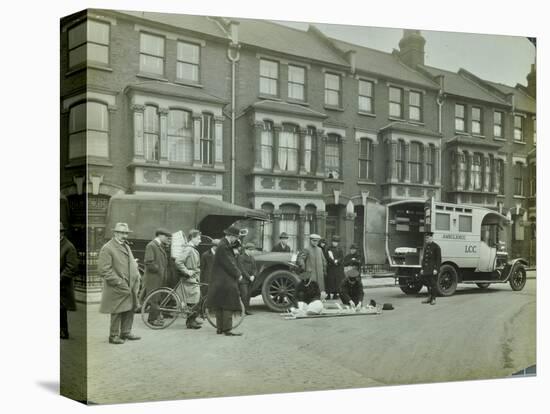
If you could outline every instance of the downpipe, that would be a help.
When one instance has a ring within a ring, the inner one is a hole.
[[[228,59],[231,61],[231,196],[230,200],[234,205],[235,201],[235,169],[236,135],[235,129],[236,117],[236,112],[235,108],[236,102],[236,64],[240,58],[239,45],[231,42],[227,52]],[[233,56],[231,52],[233,50],[236,52]]]

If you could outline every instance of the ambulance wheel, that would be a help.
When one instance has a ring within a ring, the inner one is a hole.
[[[440,267],[440,269],[435,286],[435,290],[438,296],[450,296],[454,294],[456,290],[458,281],[458,275],[456,269],[452,265],[446,264]]]
[[[523,289],[526,283],[526,273],[525,269],[523,265],[519,265],[514,272],[511,277],[509,282],[511,287],[513,291],[519,291]]]
[[[400,277],[398,280],[400,288],[405,294],[410,295],[416,294],[419,293],[423,286],[423,284],[414,280],[413,279]]]

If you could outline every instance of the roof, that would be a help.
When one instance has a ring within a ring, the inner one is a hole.
[[[262,101],[258,101],[251,105],[251,107],[257,110],[264,110],[270,112],[282,113],[287,114],[291,114],[303,117],[315,118],[319,118],[323,119],[328,118],[326,114],[322,113],[300,105],[276,101],[264,100]]]
[[[157,194],[119,194],[112,196],[109,203],[106,228],[110,231],[116,222],[125,222],[129,225],[133,238],[144,239],[151,238],[157,228],[161,226],[173,231],[183,230],[188,231],[193,228],[201,228],[201,223],[208,223],[219,222],[222,228],[216,229],[216,233],[220,233],[227,224],[227,220],[223,220],[219,217],[226,217],[233,221],[248,218],[267,221],[268,217],[264,211],[246,208],[210,197],[196,194],[173,194],[159,193]]]
[[[312,32],[300,30],[263,20],[243,19],[238,18],[233,20],[239,22],[239,42],[250,45],[303,58],[349,67],[349,63],[332,48]]]
[[[227,36],[217,22],[207,16],[169,13],[161,13],[141,11],[135,11],[117,10],[117,12],[131,16],[153,21],[173,26],[187,30],[222,38],[227,39]]]
[[[495,150],[502,148],[502,144],[491,142],[481,138],[476,138],[464,136],[455,136],[446,143],[447,147],[460,145],[474,147],[486,148],[490,149]]]
[[[439,88],[439,85],[425,76],[407,66],[391,53],[381,51],[331,38],[335,45],[344,51],[352,50],[356,50],[356,66],[359,70],[377,74],[384,77],[404,81],[431,88]]]
[[[221,105],[227,103],[226,101],[221,98],[211,95],[203,91],[199,88],[186,86],[167,82],[157,81],[149,81],[136,84],[132,84],[128,86],[128,91],[137,91],[162,95],[173,97],[180,97],[193,100],[212,103]]]
[[[536,113],[536,100],[532,97],[517,88],[502,84],[488,81],[484,81],[486,82],[500,91],[505,94],[513,94],[515,98],[515,106],[518,110],[532,113]]]
[[[472,81],[457,73],[445,70],[435,68],[423,65],[422,67],[434,76],[444,76],[444,92],[453,95],[501,105],[510,105],[506,101],[486,91]]]
[[[430,136],[437,137],[442,137],[442,135],[427,128],[406,122],[395,121],[381,128],[379,132],[392,131],[392,130],[411,133],[418,135]]]

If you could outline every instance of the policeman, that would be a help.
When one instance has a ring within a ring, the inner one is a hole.
[[[441,250],[439,245],[433,241],[433,233],[428,231],[425,235],[425,243],[422,261],[421,276],[428,289],[429,295],[428,299],[421,302],[428,304],[435,305],[436,301],[436,295],[435,288],[441,263]]]

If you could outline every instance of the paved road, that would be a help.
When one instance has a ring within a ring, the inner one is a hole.
[[[436,306],[420,304],[423,297],[406,296],[393,286],[367,290],[367,299],[393,303],[395,310],[376,315],[286,321],[259,304],[255,306],[255,314],[247,318],[240,329],[245,336],[232,338],[216,335],[213,328],[207,327],[197,331],[186,330],[183,319],[163,331],[148,330],[136,315],[135,331],[143,340],[116,346],[107,344],[108,316],[98,314],[97,305],[88,306],[88,399],[96,403],[106,403],[174,399],[376,386],[384,385],[504,377],[536,363],[535,333],[536,323],[535,280],[529,280],[523,292],[513,292],[508,285],[493,285],[484,291],[476,287],[461,287],[453,297],[439,298]],[[83,324],[84,312],[71,313],[70,323],[75,327],[73,338],[62,343],[63,351],[76,353],[83,334],[76,329]],[[75,376],[75,368],[84,363],[73,355],[70,364],[62,364],[62,369],[68,377]],[[62,389],[76,397],[78,386],[62,384]]]

